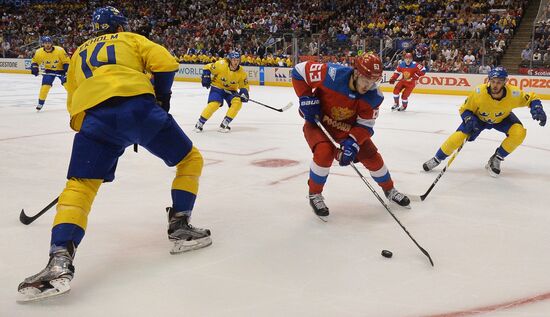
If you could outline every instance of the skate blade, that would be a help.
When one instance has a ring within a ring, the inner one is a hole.
[[[328,223],[328,216],[322,216],[316,215],[320,220],[326,223],[327,221]]]
[[[49,281],[53,288],[42,291],[34,287],[27,287],[19,290],[19,296],[15,301],[22,304],[39,301],[58,296],[66,293],[70,291],[70,278],[59,278]]]
[[[203,238],[189,241],[183,240],[179,240],[175,241],[173,246],[170,252],[173,255],[182,253],[203,248],[211,245],[212,241],[210,236]]]
[[[219,128],[218,131],[218,132],[223,133],[229,133],[230,131],[230,129]]]
[[[410,204],[406,206],[402,206],[395,202],[391,200],[388,200],[388,204],[389,206],[393,206],[403,209],[410,209],[408,210],[412,209],[411,205]],[[410,201],[414,200],[409,196],[408,196]]]
[[[203,130],[195,128],[192,130],[197,133],[199,133],[203,132]]]
[[[485,167],[491,177],[496,178],[500,177],[498,176],[500,175],[496,173],[492,171],[492,170],[488,164]]]

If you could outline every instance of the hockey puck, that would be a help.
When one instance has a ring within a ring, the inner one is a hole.
[[[387,250],[382,250],[381,255],[387,258],[391,258],[393,255],[393,253],[391,251]]]

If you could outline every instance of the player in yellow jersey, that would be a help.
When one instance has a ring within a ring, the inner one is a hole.
[[[169,113],[171,88],[178,64],[173,56],[163,47],[138,34],[126,32],[126,18],[112,6],[96,9],[93,15],[93,26],[96,36],[82,44],[72,56],[67,76],[68,101],[67,106],[71,119],[71,127],[77,131],[74,139],[66,186],[59,198],[51,236],[50,259],[45,269],[26,279],[19,285],[20,301],[37,300],[67,292],[74,274],[73,260],[76,250],[84,236],[92,203],[101,184],[113,180],[118,160],[127,146],[137,143],[172,167],[176,167],[171,193],[173,206],[166,208],[168,219],[168,238],[174,243],[170,253],[174,254],[205,247],[211,244],[210,230],[192,227],[189,223],[198,189],[198,182],[203,166],[202,156]],[[153,73],[154,85],[145,73]]]
[[[43,107],[49,91],[52,86],[54,80],[57,76],[64,87],[66,80],[66,73],[69,66],[69,59],[66,52],[62,47],[53,45],[52,39],[48,36],[44,36],[42,39],[43,47],[38,49],[35,53],[32,59],[31,69],[31,73],[37,77],[39,74],[39,68],[42,64],[45,71],[42,79],[42,83],[36,108],[39,112]]]
[[[230,131],[229,125],[236,116],[240,110],[243,102],[248,102],[249,94],[249,86],[247,76],[242,66],[240,66],[241,57],[238,52],[230,52],[226,59],[222,59],[214,63],[205,65],[201,78],[202,86],[210,90],[208,102],[195,126],[195,132],[201,132],[205,123],[213,114],[218,109],[223,105],[224,99],[229,107],[218,131],[226,133]]]
[[[508,74],[503,67],[496,67],[488,73],[489,82],[476,87],[459,110],[463,121],[456,131],[444,142],[434,157],[423,164],[423,170],[428,171],[439,165],[441,161],[450,155],[466,141],[474,141],[483,130],[494,129],[506,134],[506,137],[489,160],[486,167],[491,176],[495,177],[500,174],[500,163],[522,143],[526,135],[526,131],[521,122],[512,111],[516,107],[529,107],[533,119],[539,121],[540,126],[545,126],[547,118],[539,98],[533,93],[526,93],[517,87],[506,83]]]

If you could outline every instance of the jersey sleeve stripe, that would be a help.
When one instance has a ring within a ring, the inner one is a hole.
[[[373,128],[375,124],[375,119],[364,119],[358,116],[356,121],[358,125],[364,126],[369,128]]]
[[[306,66],[306,62],[303,62],[298,64],[293,68],[292,72],[292,76],[294,79],[299,80],[305,81],[306,76],[306,72],[305,68]]]

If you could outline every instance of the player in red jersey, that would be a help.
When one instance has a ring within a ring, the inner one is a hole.
[[[310,204],[317,216],[324,217],[329,216],[329,208],[325,205],[322,191],[334,159],[338,160],[341,166],[346,166],[353,162],[360,162],[369,170],[371,175],[383,190],[389,200],[405,207],[409,207],[410,199],[395,189],[389,172],[378,150],[371,139],[374,132],[373,128],[383,99],[377,83],[381,80],[383,67],[379,57],[371,52],[355,58],[354,68],[328,63],[304,62],[295,66],[292,72],[292,82],[296,93],[300,100],[300,112],[305,120],[303,130],[305,138],[313,154],[308,182]],[[341,151],[336,149],[315,122],[316,117],[322,123],[336,141],[340,143]]]
[[[408,105],[408,98],[416,85],[416,81],[422,76],[425,75],[425,70],[424,66],[413,61],[412,53],[406,53],[404,57],[404,61],[400,61],[397,68],[389,81],[389,84],[393,85],[401,75],[401,77],[393,90],[394,104],[391,110],[405,111]],[[402,93],[402,107],[399,106],[399,100],[401,91]]]

